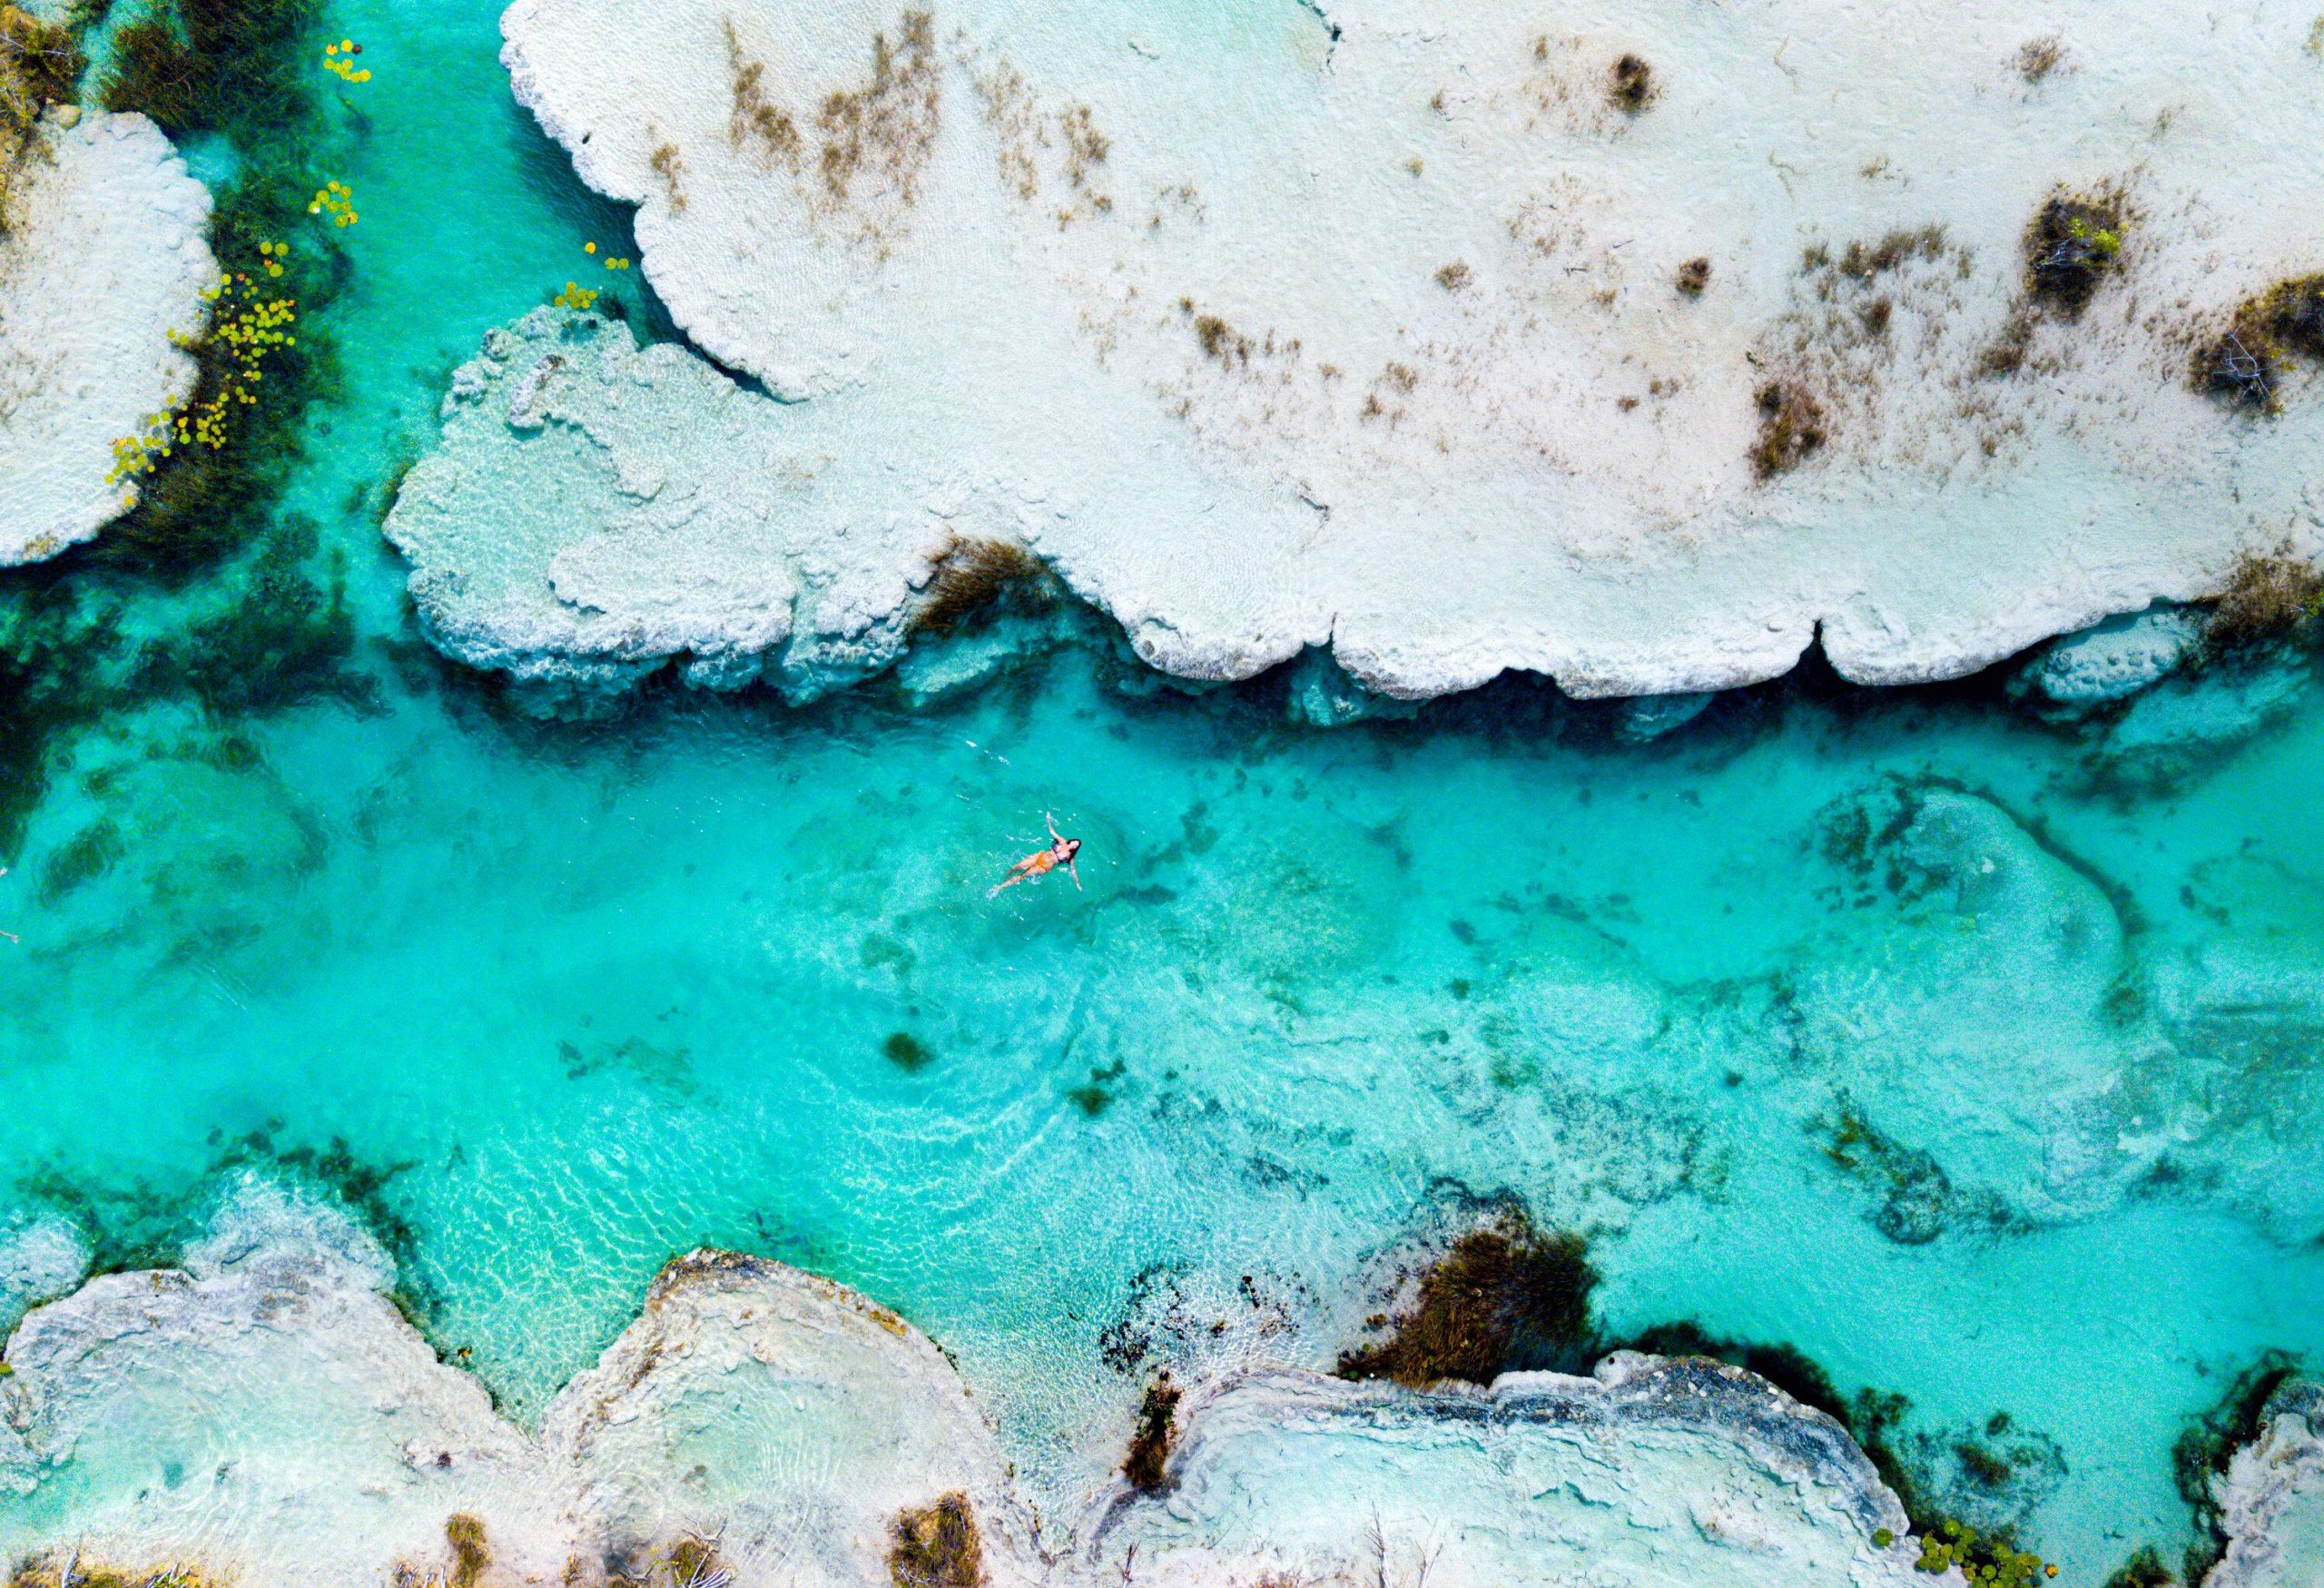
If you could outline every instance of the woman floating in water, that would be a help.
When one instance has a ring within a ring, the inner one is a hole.
[[[1052,815],[1045,813],[1045,820],[1053,843],[1046,849],[1025,857],[1011,867],[1009,875],[988,892],[988,898],[995,897],[1002,891],[1021,882],[1043,875],[1063,863],[1074,880],[1077,889],[1080,889],[1076,859],[1081,842],[1064,838],[1057,831]]]

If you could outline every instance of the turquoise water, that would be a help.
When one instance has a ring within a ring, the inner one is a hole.
[[[427,444],[444,380],[484,332],[629,248],[622,216],[587,196],[506,94],[490,4],[337,7],[375,74],[320,159],[358,194],[350,287],[326,313],[349,370],[287,503],[319,525],[311,568],[344,577],[353,653],[303,705],[220,717],[166,690],[63,741],[2,881],[0,1071],[5,1209],[70,1212],[121,1261],[164,1258],[230,1160],[320,1167],[390,1227],[429,1337],[527,1416],[621,1328],[662,1260],[697,1241],[767,1252],[862,1287],[941,1339],[1000,1414],[1010,1453],[1039,1483],[1082,1482],[1151,1366],[1248,1349],[1329,1362],[1376,1252],[1463,1197],[1522,1196],[1541,1221],[1590,1231],[1610,1336],[1685,1317],[1718,1335],[1797,1346],[1840,1384],[1909,1396],[1903,1448],[1960,1508],[2023,1524],[2072,1584],[2096,1584],[2136,1544],[2185,1542],[2170,1445],[2263,1349],[2324,1349],[2323,863],[2308,823],[2324,760],[2315,692],[2268,731],[2147,779],[2019,715],[1993,689],[1876,695],[1796,685],[1729,698],[1665,745],[1623,745],[1610,716],[1517,686],[1431,708],[1417,724],[1292,729],[1273,685],[1188,698],[1095,646],[1047,658],[965,702],[908,712],[877,689],[812,709],[665,691],[600,723],[537,722],[421,650],[374,516],[394,471]],[[984,901],[983,886],[1039,839],[1045,810],[1085,841],[1083,877]],[[75,572],[157,637],[252,573],[236,567],[176,594]],[[2010,1458],[2010,1478],[1981,1487],[1955,1449],[1976,1441]]]

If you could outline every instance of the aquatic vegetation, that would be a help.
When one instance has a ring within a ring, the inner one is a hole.
[[[1590,1351],[1590,1299],[1597,1281],[1583,1237],[1571,1232],[1539,1232],[1522,1209],[1511,1209],[1488,1225],[1463,1233],[1422,1273],[1414,1304],[1388,1322],[1393,1332],[1384,1342],[1343,1352],[1335,1371],[1355,1379],[1386,1377],[1413,1388],[1449,1378],[1487,1384],[1504,1371],[1531,1367],[1572,1366]]]
[[[351,188],[334,180],[327,182],[325,187],[317,191],[308,204],[308,214],[316,216],[328,215],[335,226],[344,228],[357,223],[359,216],[353,206]]]
[[[2176,1588],[2179,1580],[2163,1565],[2157,1551],[2150,1544],[2137,1550],[2127,1561],[2106,1579],[2103,1588]]]
[[[450,1588],[474,1588],[491,1561],[484,1523],[471,1513],[455,1513],[446,1520],[445,1534],[455,1562],[449,1579]]]
[[[1825,1136],[1822,1150],[1827,1161],[1873,1188],[1880,1197],[1871,1221],[1884,1237],[1903,1246],[1927,1244],[1958,1224],[1972,1221],[1988,1226],[2007,1224],[2010,1211],[1995,1198],[1960,1194],[1935,1157],[1923,1149],[1905,1147],[1875,1129],[1844,1093],[1831,1114],[1810,1120],[1810,1129]]]
[[[1755,478],[1763,483],[1799,465],[1823,447],[1828,437],[1822,403],[1796,380],[1778,380],[1763,383],[1754,398],[1760,416],[1758,435],[1748,455]]]
[[[1175,1436],[1177,1410],[1183,1393],[1166,1370],[1148,1385],[1142,1397],[1131,1442],[1121,1472],[1132,1487],[1145,1494],[1159,1493],[1167,1483],[1167,1465]]]
[[[912,630],[940,636],[951,634],[968,621],[992,609],[1010,590],[1037,584],[1046,577],[1045,566],[1030,551],[1016,542],[955,535],[936,557],[927,587],[910,621]]]
[[[2234,311],[2227,329],[2198,352],[2191,372],[2195,386],[2248,409],[2273,412],[2279,408],[2279,390],[2285,364],[2295,357],[2324,362],[2324,272],[2284,280],[2245,300]]]
[[[2081,195],[2060,192],[2046,201],[2027,229],[2023,244],[2028,295],[2071,319],[2080,314],[2118,261],[2130,216],[2122,194],[2106,190]]]
[[[373,74],[368,68],[357,68],[353,59],[361,54],[362,46],[350,40],[343,40],[336,44],[325,44],[325,70],[352,84],[369,82]]]
[[[195,392],[180,407],[149,417],[146,433],[114,439],[110,484],[151,474],[177,449],[192,447],[224,448],[234,432],[235,409],[256,405],[265,365],[279,350],[295,347],[296,302],[286,297],[260,298],[248,273],[230,271],[202,295],[212,305],[211,327],[200,338],[173,334],[172,342],[194,353],[200,371]],[[290,254],[289,245],[269,240],[259,242],[260,271],[268,278],[281,278]]]
[[[881,1043],[881,1052],[886,1059],[907,1073],[916,1073],[933,1061],[935,1054],[924,1042],[909,1032],[899,1031],[889,1035]]]
[[[2014,1549],[2005,1538],[1985,1535],[1953,1518],[1920,1536],[1921,1552],[1915,1569],[1931,1574],[1943,1574],[1957,1567],[1967,1580],[1980,1588],[2028,1588],[2057,1575],[2057,1566],[2043,1562],[2037,1554]]]
[[[1698,256],[1680,263],[1675,277],[1675,285],[1680,292],[1689,296],[1701,296],[1707,290],[1712,274],[1712,263],[1707,256]]]
[[[632,261],[626,257],[608,257],[602,261],[607,270],[625,270],[631,267]],[[584,243],[584,252],[594,256],[597,252],[597,245],[594,241]]]
[[[578,311],[587,311],[593,307],[600,294],[600,290],[584,288],[569,280],[563,289],[551,299],[552,303],[558,308]]]
[[[43,863],[36,898],[44,909],[51,908],[86,883],[104,875],[125,853],[125,846],[117,824],[102,817],[81,829],[74,836],[51,853]]]
[[[1634,54],[1624,54],[1614,62],[1610,71],[1608,91],[1610,102],[1620,110],[1634,115],[1647,108],[1658,92],[1651,66],[1644,58]]]
[[[2205,647],[2215,652],[2240,650],[2279,638],[2324,615],[2324,570],[2293,556],[2289,542],[2270,554],[2246,553],[2229,571],[2203,627]]]
[[[222,132],[246,150],[258,149],[304,129],[313,119],[310,38],[320,12],[320,0],[170,0],[120,29],[113,37],[112,67],[100,92],[106,109],[143,111],[175,139],[198,132]]]
[[[966,1495],[953,1492],[940,1496],[927,1507],[905,1510],[892,1521],[887,1563],[894,1588],[979,1588],[984,1580],[981,1543],[975,1519]]]

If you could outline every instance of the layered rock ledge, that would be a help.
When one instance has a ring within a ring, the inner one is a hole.
[[[629,624],[636,654],[751,656],[824,623],[802,604],[866,600],[946,534],[1007,534],[1118,619],[1149,662],[1193,678],[1243,678],[1317,646],[1372,690],[1427,696],[1526,667],[1581,695],[1706,690],[1779,675],[1818,641],[1845,676],[1879,684],[1955,676],[2111,614],[2204,595],[2240,553],[2324,541],[2309,477],[2324,429],[2312,373],[2288,370],[2270,415],[2200,390],[2196,358],[2255,293],[2324,264],[2298,153],[2324,131],[2300,15],[2271,6],[2200,27],[2128,0],[2032,9],[2018,0],[1782,0],[1737,10],[1662,0],[1562,30],[1500,5],[1363,0],[1164,15],[969,2],[939,9],[515,0],[503,19],[513,85],[592,187],[635,205],[644,271],[694,343],[791,402],[764,430],[792,466],[756,538],[722,509],[590,519],[588,549],[496,539],[498,512],[439,545],[441,568],[482,570],[476,599],[434,585],[438,631],[551,672],[565,662],[532,636]],[[2060,244],[2028,233],[2056,197],[2089,199],[2105,253],[2085,291],[2028,277]],[[541,626],[494,638],[511,578]],[[705,424],[723,423],[732,398],[701,392]]]
[[[768,1260],[705,1250],[675,1260],[651,1286],[642,1317],[551,1403],[537,1437],[507,1423],[472,1377],[438,1361],[387,1298],[390,1265],[346,1218],[253,1179],[232,1193],[182,1269],[103,1276],[31,1314],[9,1339],[0,1385],[0,1563],[74,1549],[86,1561],[186,1565],[218,1582],[329,1583],[444,1577],[479,1584],[685,1583],[709,1553],[734,1584],[1120,1583],[1209,1583],[1296,1571],[1309,1583],[1402,1580],[1422,1558],[1439,1584],[1781,1583],[1787,1588],[1905,1588],[1910,1555],[1901,1508],[1837,1425],[1738,1369],[1618,1354],[1589,1379],[1536,1373],[1422,1393],[1286,1368],[1251,1369],[1190,1396],[1162,1493],[1142,1494],[1092,1475],[1086,1511],[1034,1519],[981,1408],[938,1348],[903,1320],[851,1290]]]
[[[150,418],[184,399],[197,380],[196,361],[172,336],[197,336],[208,320],[204,291],[216,282],[219,270],[203,237],[212,201],[159,129],[142,114],[81,112],[52,107],[15,160],[0,222],[0,567],[39,561],[88,538],[135,504],[134,478],[115,480],[114,440],[148,432]]]

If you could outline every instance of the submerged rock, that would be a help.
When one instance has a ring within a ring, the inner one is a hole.
[[[2234,1454],[2224,1475],[2213,1479],[2212,1489],[2227,1548],[2204,1582],[2204,1588],[2304,1588],[2324,1582],[2324,1385],[2297,1380],[2286,1385],[2268,1402],[2258,1438]]]
[[[2299,50],[2257,13],[2201,31],[2131,0],[2102,3],[2085,31],[2106,41],[2106,69],[2053,75],[2035,94],[1996,41],[2042,25],[2020,0],[1841,15],[1815,0],[1777,0],[1705,28],[1695,0],[1654,0],[1570,35],[1484,0],[1268,6],[1255,31],[1217,24],[1213,8],[1053,16],[995,0],[939,9],[515,0],[502,20],[514,89],[595,189],[636,206],[642,269],[694,342],[785,397],[789,444],[815,465],[815,508],[797,528],[848,566],[952,477],[1028,510],[1016,532],[1159,667],[1200,679],[1246,678],[1318,647],[1370,690],[1418,698],[1530,668],[1581,696],[1710,690],[1780,675],[1818,641],[1847,678],[1896,684],[1963,675],[2110,613],[2201,595],[2249,545],[2324,542],[2305,497],[2324,411],[2299,392],[2262,423],[2213,402],[2185,378],[2189,339],[2324,237],[2281,202],[2324,121]],[[2060,182],[2134,168],[2138,214],[2077,318],[2025,302],[2021,242]],[[655,557],[700,581],[688,601],[779,615],[791,602],[769,559],[708,512],[666,524]],[[2200,137],[2144,133],[2191,83]],[[2073,172],[2025,159],[2026,149],[2071,147]],[[547,559],[517,538],[528,581]]]
[[[208,321],[203,292],[216,283],[219,269],[202,236],[212,201],[153,122],[139,113],[67,113],[51,110],[17,158],[0,219],[0,567],[39,561],[92,536],[136,501],[135,479],[115,480],[114,440],[147,433],[150,418],[185,398],[196,381],[196,361],[171,335],[195,336]]]
[[[1134,1547],[1137,1581],[1163,1588],[1255,1581],[1346,1584],[1423,1581],[1447,1588],[1588,1582],[1632,1588],[1706,1583],[1724,1588],[1903,1587],[1916,1583],[1902,1508],[1840,1425],[1744,1371],[1699,1358],[1669,1360],[1617,1352],[1587,1378],[1546,1373],[1508,1374],[1489,1387],[1449,1386],[1421,1393],[1285,1368],[1247,1371],[1187,1400],[1168,1494],[1152,1500],[1126,1494],[1090,1542],[1089,1563],[1099,1581],[1113,1577]]]
[[[2070,708],[2084,708],[2124,699],[2155,684],[2181,666],[2201,646],[2203,625],[2200,613],[2179,607],[2156,606],[2136,613],[2121,615],[2056,641],[2021,675],[2025,685],[2051,703]]]

